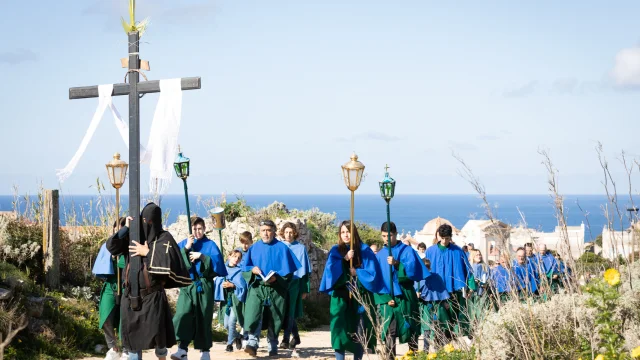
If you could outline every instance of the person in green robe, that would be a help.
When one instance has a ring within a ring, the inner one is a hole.
[[[297,241],[298,236],[298,232],[295,224],[291,222],[286,222],[280,230],[280,237],[285,240],[283,243],[289,247],[302,266],[294,273],[290,284],[286,302],[287,308],[283,338],[279,348],[288,349],[293,349],[301,343],[297,324],[296,320],[302,316],[303,312],[303,305],[302,301],[306,298],[310,291],[309,276],[312,270],[312,268],[305,245]],[[289,340],[291,335],[293,335],[293,339]]]
[[[471,336],[470,329],[470,323],[467,308],[467,299],[476,288],[475,280],[467,257],[463,250],[458,246],[452,243],[452,228],[449,224],[444,224],[439,226],[436,232],[436,243],[428,248],[426,252],[426,258],[430,260],[432,276],[436,274],[441,277],[450,295],[449,302],[449,316],[451,320],[448,325],[445,331],[445,336],[451,339],[453,335],[462,336]]]
[[[237,323],[243,324],[243,317],[242,306],[246,300],[247,285],[242,275],[240,265],[242,257],[242,252],[236,248],[229,255],[226,265],[228,275],[225,277],[217,277],[215,280],[215,292],[214,299],[220,303],[218,318],[218,323],[226,328],[228,333],[226,352],[233,352],[233,343],[239,351],[242,346],[241,337],[236,328]]]
[[[275,238],[276,225],[272,220],[264,220],[259,223],[261,240],[252,245],[248,250],[245,258],[242,262],[243,268],[243,277],[248,285],[247,297],[244,308],[244,328],[249,334],[248,341],[244,351],[252,356],[256,355],[261,330],[266,328],[269,356],[278,356],[278,334],[282,327],[285,314],[285,302],[290,282],[294,272],[301,266],[292,251],[284,244]]]
[[[99,308],[99,328],[103,330],[108,349],[105,360],[109,360],[128,359],[128,351],[123,348],[121,354],[119,348],[116,334],[119,333],[120,325],[120,308],[119,308],[121,289],[122,283],[118,284],[118,279],[122,280],[122,270],[125,266],[125,262],[123,256],[112,256],[107,249],[105,243],[101,247],[93,267],[92,272],[95,276],[104,280],[100,295]],[[113,227],[114,234],[116,232],[126,224],[126,217],[121,217],[118,222],[114,222]]]
[[[450,297],[442,278],[436,274],[432,274],[416,284],[416,291],[420,301],[420,310],[421,330],[423,334],[423,352],[429,352],[429,342],[433,341],[437,347],[444,345],[443,340],[443,330],[450,320],[449,315],[449,306],[448,301]],[[425,256],[422,260],[428,271],[431,271],[430,261]]]
[[[177,244],[193,283],[191,285],[181,288],[173,321],[176,337],[179,344],[179,350],[170,356],[174,360],[187,360],[188,345],[193,341],[194,348],[201,351],[201,360],[210,360],[209,351],[212,345],[212,324],[214,309],[214,278],[218,276],[227,276],[227,271],[220,251],[216,243],[205,236],[205,221],[197,216],[192,222],[192,234],[186,239]]]
[[[383,290],[374,296],[385,298],[375,302],[380,303],[380,313],[383,326],[383,335],[389,359],[394,359],[396,354],[396,338],[401,344],[409,342],[409,349],[414,352],[418,350],[417,342],[420,332],[420,321],[419,304],[414,287],[414,283],[423,280],[430,274],[420,259],[418,253],[411,247],[397,241],[397,229],[395,223],[384,222],[381,227],[381,237],[384,245],[376,255],[381,268],[385,286]],[[393,293],[390,288],[392,285]]]
[[[343,221],[338,228],[339,243],[333,246],[329,252],[319,289],[319,291],[330,295],[330,313],[331,345],[334,350],[336,360],[344,360],[346,350],[354,354],[354,360],[362,359],[365,347],[374,351],[377,341],[373,329],[375,318],[377,314],[374,294],[381,292],[384,287],[380,266],[371,248],[362,242],[355,226],[353,234],[353,250],[351,246],[351,221]]]

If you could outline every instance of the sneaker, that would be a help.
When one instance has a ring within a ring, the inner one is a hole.
[[[289,347],[289,342],[282,341],[279,345],[279,348],[284,349],[288,349]]]
[[[299,358],[299,355],[295,349],[294,348],[291,354],[291,358]]]
[[[278,357],[278,353],[277,350],[271,350],[273,351],[269,351],[269,357]]]
[[[105,360],[119,360],[120,356],[120,354],[116,351],[113,349],[109,349],[107,353],[106,352]]]
[[[245,339],[243,339],[242,342],[242,344],[241,344],[243,348],[247,348],[246,347],[248,343],[249,342]]]
[[[295,347],[301,343],[300,338],[298,337],[294,337],[290,343],[289,345],[289,349],[295,349]]]
[[[201,355],[200,360],[210,360],[210,352],[208,351],[204,351],[200,353],[202,354]]]
[[[257,348],[249,345],[248,344],[245,348],[245,352],[252,356],[256,356],[257,352]]]
[[[234,342],[235,342],[235,346],[237,350],[238,350],[242,349],[243,345],[244,345],[242,339],[239,337],[237,337]]]
[[[229,344],[230,345],[227,345],[225,350],[228,352],[233,352],[233,345]]]
[[[129,360],[129,353],[122,353],[122,354],[119,360]]]
[[[187,351],[181,348],[178,348],[178,351],[170,356],[171,359],[174,360],[187,360],[188,358]]]

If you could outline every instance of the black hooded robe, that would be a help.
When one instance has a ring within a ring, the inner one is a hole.
[[[142,267],[137,275],[131,270],[129,253],[128,248],[129,244],[128,227],[124,227],[107,241],[107,249],[114,255],[126,255],[126,262],[124,279],[125,283],[121,304],[121,335],[124,347],[133,352],[157,348],[169,348],[175,345],[176,341],[171,311],[164,289],[188,286],[192,282],[177,245],[171,234],[162,229],[161,221],[162,217],[160,208],[155,203],[149,203],[144,208],[140,218],[142,237],[140,244],[146,241],[149,245],[149,252],[146,257],[141,258]],[[131,277],[138,275],[141,307],[137,310],[132,309],[130,296],[131,288]]]

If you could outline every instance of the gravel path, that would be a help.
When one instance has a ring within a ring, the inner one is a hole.
[[[301,333],[301,343],[298,347],[297,352],[300,359],[334,359],[334,355],[333,351],[330,347],[330,336],[329,327],[325,326],[312,331]],[[211,349],[211,360],[224,359],[233,359],[237,360],[256,359],[256,357],[251,357],[242,350],[229,353],[225,351],[226,344],[222,342],[216,342]],[[274,359],[268,357],[265,339],[261,339],[257,359]],[[293,359],[291,350],[283,350],[279,349],[279,354],[278,359]],[[200,355],[199,351],[189,350],[188,360],[200,360]],[[153,350],[143,354],[143,360],[156,360]],[[408,350],[407,344],[398,345],[398,355],[400,356]],[[102,360],[104,357],[90,357],[82,360]],[[373,355],[369,356],[365,355],[364,359],[377,360],[377,356]],[[176,351],[178,347],[174,347],[168,352],[170,354]],[[347,359],[353,359],[353,356],[347,356]],[[169,356],[166,360],[170,360]]]

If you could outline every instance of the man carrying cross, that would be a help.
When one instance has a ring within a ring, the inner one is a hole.
[[[141,360],[142,350],[155,348],[156,354],[161,360],[166,359],[167,348],[174,346],[176,342],[172,320],[171,310],[164,289],[188,286],[192,282],[177,245],[170,233],[163,230],[161,222],[162,216],[161,210],[155,203],[148,203],[143,210],[139,222],[143,232],[141,242],[133,241],[134,245],[128,246],[127,238],[132,217],[128,217],[125,225],[107,241],[107,248],[112,255],[125,255],[126,260],[123,295],[121,301],[121,334],[123,345],[130,353],[130,360]],[[137,272],[130,266],[136,257],[141,258],[141,269]],[[133,291],[134,284],[140,284],[135,293]]]

